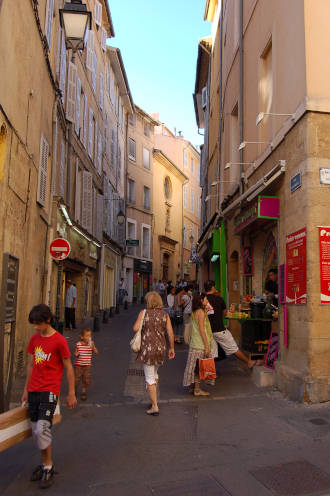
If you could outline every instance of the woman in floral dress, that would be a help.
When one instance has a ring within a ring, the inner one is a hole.
[[[159,294],[153,291],[146,294],[147,309],[144,316],[141,334],[141,348],[137,355],[136,361],[142,362],[144,371],[146,383],[151,402],[151,407],[146,413],[154,416],[159,415],[159,410],[157,400],[158,370],[159,366],[163,364],[166,356],[166,348],[165,331],[167,332],[170,346],[168,353],[168,357],[171,361],[175,356],[174,347],[174,337],[173,330],[169,315],[162,310],[163,306],[162,300]],[[141,310],[133,327],[133,331],[137,333],[144,312]]]

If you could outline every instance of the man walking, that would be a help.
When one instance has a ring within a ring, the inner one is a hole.
[[[249,368],[252,368],[256,362],[248,359],[244,353],[239,349],[230,331],[226,329],[223,323],[223,317],[226,313],[226,304],[222,297],[217,295],[214,281],[208,280],[204,286],[206,292],[207,298],[212,308],[209,309],[208,314],[214,339],[222,348],[227,356],[234,354],[237,358],[246,363]]]
[[[72,327],[72,329],[76,329],[75,316],[75,310],[77,306],[77,292],[76,288],[72,283],[72,282],[69,278],[67,281],[67,287],[65,305],[65,318],[66,326],[67,330],[70,330],[70,324]]]

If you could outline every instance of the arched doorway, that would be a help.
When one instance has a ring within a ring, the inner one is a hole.
[[[162,274],[162,280],[168,281],[169,273],[169,260],[170,256],[168,253],[164,253],[163,256],[163,261],[162,265],[163,269]]]

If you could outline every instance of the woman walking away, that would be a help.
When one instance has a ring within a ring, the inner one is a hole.
[[[143,364],[146,384],[151,401],[151,408],[146,411],[147,415],[159,416],[159,410],[157,401],[158,367],[164,363],[166,352],[165,330],[167,331],[170,347],[168,353],[168,357],[171,361],[175,356],[174,347],[174,338],[172,326],[169,315],[162,310],[163,305],[161,296],[157,293],[152,291],[146,294],[145,299],[146,299],[147,309],[143,319],[144,310],[140,312],[133,328],[134,333],[138,331],[143,317],[141,336],[141,347],[136,359]]]
[[[190,392],[197,396],[209,396],[209,393],[200,389],[200,384],[198,364],[198,360],[201,359],[210,357],[213,337],[209,320],[205,308],[207,304],[207,297],[203,294],[195,294],[192,301],[191,330],[191,336],[187,361],[183,382],[184,387],[190,386]]]

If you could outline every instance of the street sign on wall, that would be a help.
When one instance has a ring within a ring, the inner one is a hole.
[[[126,239],[126,246],[134,247],[138,247],[139,245],[139,240],[131,239]]]
[[[50,255],[56,260],[62,260],[66,259],[69,255],[71,249],[70,244],[66,239],[62,238],[56,238],[50,245]]]

